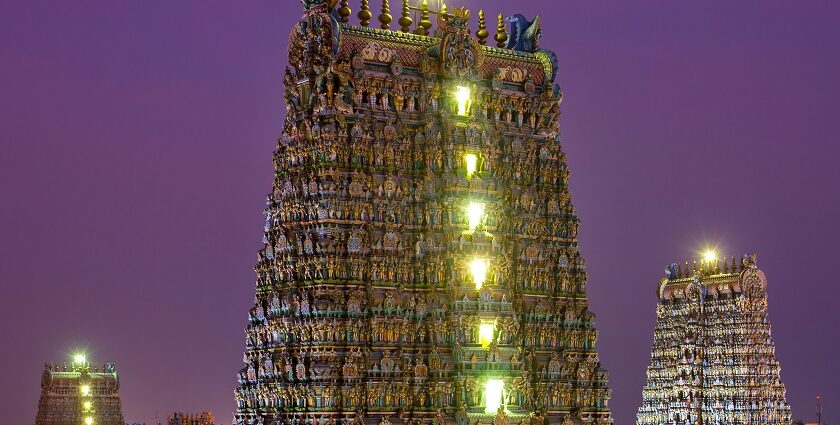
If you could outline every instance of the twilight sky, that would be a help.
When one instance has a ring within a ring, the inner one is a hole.
[[[213,410],[222,423],[230,423],[235,375],[241,364],[246,314],[254,294],[253,266],[260,243],[264,200],[272,178],[271,153],[282,124],[282,79],[289,29],[302,13],[297,0],[225,1],[111,1],[59,2],[3,0],[0,7],[0,362],[4,367],[0,404],[6,424],[34,423],[43,361],[63,361],[75,347],[85,347],[95,361],[115,361],[121,374],[123,409],[127,422],[151,422],[176,410]],[[618,425],[633,423],[649,356],[655,316],[655,288],[667,262],[689,259],[708,242],[729,256],[756,250],[770,285],[770,317],[794,418],[813,418],[815,394],[823,394],[827,421],[840,423],[840,327],[837,271],[840,205],[840,3],[833,1],[659,1],[453,0],[450,5],[484,6],[490,15],[519,13],[544,16],[543,46],[556,50],[561,64],[558,81],[565,92],[561,128],[570,164],[573,199],[582,218],[581,245],[590,273],[589,294],[600,332],[598,347],[615,393],[611,404]]]

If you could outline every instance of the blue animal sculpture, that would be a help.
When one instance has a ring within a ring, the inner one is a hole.
[[[522,14],[517,14],[505,19],[510,25],[509,38],[506,47],[515,51],[530,52],[536,51],[539,47],[539,38],[541,35],[541,26],[539,14],[532,21],[528,21]]]
[[[669,264],[666,270],[666,277],[671,280],[679,278],[678,277],[677,265],[676,263],[672,263],[670,264]]]

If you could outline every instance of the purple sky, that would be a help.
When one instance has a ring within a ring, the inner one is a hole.
[[[121,375],[125,420],[150,423],[172,411],[212,409],[223,423],[229,423],[236,370],[240,369],[247,310],[255,292],[253,266],[260,243],[264,197],[271,185],[271,153],[282,124],[282,77],[289,30],[302,11],[296,0],[234,2],[204,1],[0,2],[0,285],[0,364],[5,366],[0,405],[6,424],[33,423],[43,361],[61,361],[74,347],[86,347],[94,360],[116,362]],[[566,95],[561,126],[571,169],[573,198],[582,219],[581,244],[590,274],[589,293],[600,331],[599,350],[615,393],[611,403],[617,424],[633,424],[649,357],[655,314],[655,288],[667,262],[688,259],[708,241],[730,256],[754,249],[769,279],[771,321],[794,418],[813,418],[815,394],[822,394],[829,423],[840,422],[838,279],[840,196],[840,4],[833,1],[610,2],[530,0],[526,2],[464,0],[451,5],[485,6],[489,13],[544,15],[543,45],[558,52],[561,69],[557,78]]]

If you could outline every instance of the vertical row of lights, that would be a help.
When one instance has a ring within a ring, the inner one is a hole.
[[[84,425],[94,425],[94,411],[92,399],[92,390],[89,383],[80,381],[79,391],[80,395],[82,416]],[[78,353],[73,356],[73,362],[80,370],[84,371],[87,367],[87,362],[85,354],[81,353]],[[83,372],[81,376],[86,376]]]
[[[479,202],[471,201],[467,205],[465,209],[467,219],[468,231],[473,232],[481,225],[484,215],[485,205]],[[481,289],[486,278],[489,265],[489,260],[481,258],[474,258],[470,264],[470,270],[477,291]],[[478,155],[474,153],[466,153],[464,156],[464,162],[466,178],[470,180],[477,171],[478,161]],[[469,95],[469,89],[460,86],[455,96],[463,91],[460,89],[465,89],[468,97]],[[460,114],[462,102],[461,98],[457,97],[459,104],[459,114]]]
[[[502,405],[504,382],[499,379],[488,379],[485,384],[485,413],[495,414]],[[469,266],[476,289],[480,291],[486,279],[490,260],[478,257],[471,260]],[[470,201],[466,208],[468,231],[473,232],[480,226],[484,216],[485,204],[478,202]],[[457,114],[461,116],[468,116],[471,103],[471,95],[469,87],[458,86],[454,94],[457,105]],[[479,325],[478,338],[482,347],[489,347],[493,340],[495,331],[495,321],[485,321]],[[466,178],[471,179],[478,170],[478,154],[468,152],[463,156]]]

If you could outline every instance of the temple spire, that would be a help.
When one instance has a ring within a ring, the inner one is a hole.
[[[410,7],[409,0],[403,0],[403,3],[401,16],[398,22],[400,24],[402,32],[406,33],[410,32],[410,28],[413,21],[410,15]]]
[[[495,39],[497,42],[497,47],[504,48],[508,39],[504,22],[504,16],[501,12],[498,16],[497,35],[496,33]]]
[[[421,15],[420,21],[415,29],[414,33],[418,35],[428,36],[432,23],[429,17],[430,15],[428,1],[426,0],[422,0],[420,5]]]
[[[488,38],[489,34],[486,27],[485,13],[484,10],[479,10],[478,31],[477,29],[476,35],[479,43],[486,46],[486,39]]]
[[[349,0],[341,0],[340,5],[341,6],[337,11],[338,14],[342,23],[346,23],[349,21],[349,17],[352,13],[352,12],[349,6]]]
[[[357,15],[360,20],[360,25],[366,27],[370,24],[369,23],[373,16],[369,8],[368,0],[361,0],[360,10]]]
[[[386,30],[390,29],[390,24],[394,18],[390,13],[389,6],[389,0],[382,0],[382,11],[378,18],[381,24],[379,28]]]

